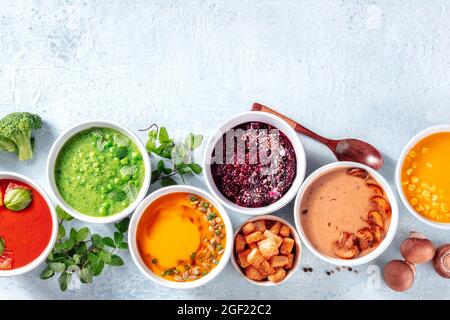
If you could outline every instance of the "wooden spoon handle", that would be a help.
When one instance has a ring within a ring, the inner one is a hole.
[[[268,107],[255,102],[252,107],[252,111],[260,111],[269,113],[277,116],[281,118],[287,122],[295,131],[299,133],[310,137],[332,148],[335,147],[336,144],[334,140],[330,140],[315,133],[291,119]]]

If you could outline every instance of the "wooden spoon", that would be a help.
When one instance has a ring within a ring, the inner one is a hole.
[[[315,133],[301,125],[295,121],[265,106],[255,102],[252,107],[252,111],[261,111],[273,114],[285,120],[295,131],[318,141],[327,146],[334,154],[339,161],[351,161],[364,164],[378,171],[384,164],[384,159],[380,152],[373,146],[363,141],[355,139],[348,139],[336,140],[328,139]]]

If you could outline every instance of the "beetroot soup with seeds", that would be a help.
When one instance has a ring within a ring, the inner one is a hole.
[[[237,205],[249,208],[259,208],[273,204],[287,192],[295,180],[296,174],[296,155],[292,144],[286,135],[273,126],[260,122],[247,122],[231,129],[220,139],[213,152],[213,162],[211,166],[212,177],[217,187],[226,198]]]

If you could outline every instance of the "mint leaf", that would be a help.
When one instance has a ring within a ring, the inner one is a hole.
[[[133,165],[134,166],[125,166],[120,169],[120,172],[122,176],[131,176],[135,174],[138,170],[137,166]]]
[[[172,140],[169,137],[169,135],[167,129],[165,127],[161,127],[159,131],[159,134],[158,139],[161,145],[162,144],[172,144]]]
[[[60,262],[53,262],[48,264],[48,268],[57,273],[60,273],[65,271],[66,269],[66,265],[64,263]]]
[[[115,248],[115,244],[113,239],[109,237],[105,237],[103,238],[102,239],[102,243],[107,246],[114,248]]]
[[[173,185],[177,185],[177,182],[173,179],[169,177],[166,177],[161,180],[161,185],[164,187]]]
[[[88,228],[86,227],[82,227],[77,233],[75,237],[76,242],[81,242],[85,240],[89,235],[90,232]]]
[[[117,247],[122,243],[124,238],[123,234],[119,233],[120,232],[115,232],[114,235],[114,242],[116,247]]]
[[[93,274],[93,276],[97,276],[101,274],[104,268],[105,263],[101,260],[98,260],[98,262],[94,264],[91,264],[91,270]]]
[[[188,165],[191,170],[196,174],[201,174],[202,172],[202,167],[199,165],[195,163],[191,163]]]
[[[201,135],[194,135],[193,133],[189,133],[185,140],[185,144],[187,145],[190,150],[194,150],[200,147],[202,143],[203,139],[203,136]]]
[[[124,262],[120,256],[113,254],[109,262],[107,262],[108,265],[113,266],[120,266],[124,265]]]
[[[127,217],[125,218],[119,222],[115,224],[116,229],[121,233],[126,233],[128,230],[129,225],[130,221],[130,219],[131,218]]]
[[[40,279],[45,280],[46,280],[54,276],[55,272],[51,269],[48,267],[42,271],[40,275]]]
[[[82,283],[87,283],[85,284],[92,283],[93,278],[93,274],[90,268],[88,267],[86,267],[78,271],[78,275]]]
[[[72,274],[67,272],[63,272],[65,273],[62,273],[59,279],[60,288],[62,292],[66,291],[70,283],[72,278]]]
[[[125,147],[129,145],[130,140],[125,136],[120,134],[121,135],[118,134],[114,135],[113,139],[116,144],[121,147]]]

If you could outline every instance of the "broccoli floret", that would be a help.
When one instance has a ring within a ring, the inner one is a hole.
[[[17,150],[15,143],[11,140],[7,138],[0,136],[0,151],[12,152],[16,152]]]
[[[33,129],[40,129],[42,126],[42,119],[37,115],[26,112],[16,112],[8,115],[1,120],[0,121],[0,135],[12,141],[16,146],[19,160],[24,160],[31,159],[33,155],[32,139],[31,135]]]

